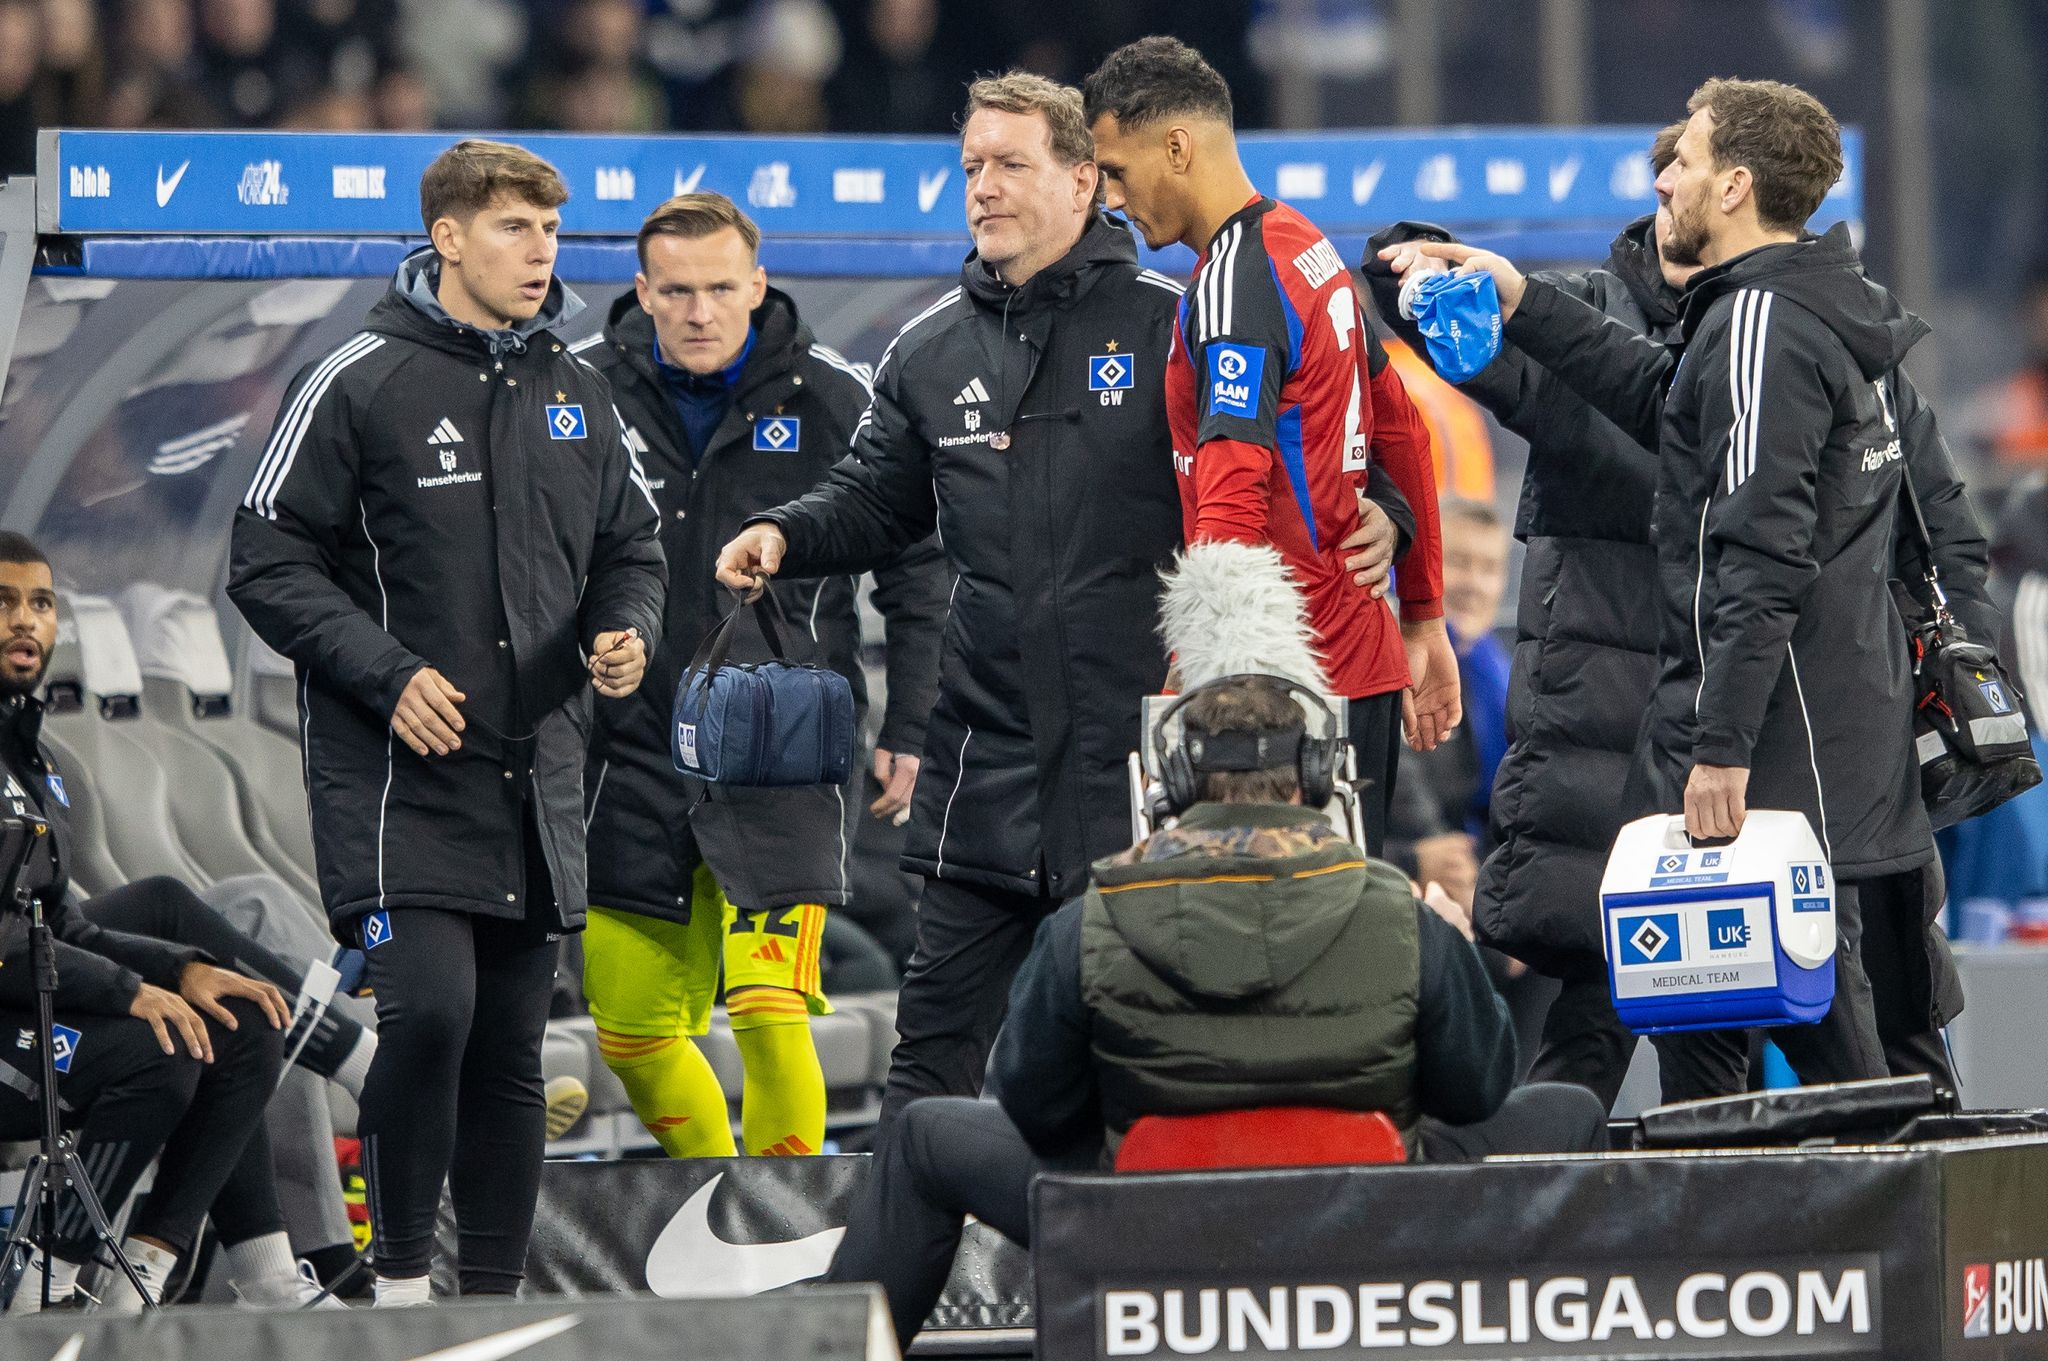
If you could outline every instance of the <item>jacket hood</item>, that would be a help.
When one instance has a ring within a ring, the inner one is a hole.
[[[1611,243],[1607,266],[1610,272],[1620,278],[1654,330],[1667,328],[1679,321],[1682,293],[1668,284],[1663,277],[1654,234],[1655,212],[1642,216],[1628,224]]]
[[[1846,224],[1838,224],[1821,236],[1758,248],[1698,274],[1684,295],[1685,329],[1688,341],[1715,298],[1742,288],[1757,287],[1785,297],[1813,313],[1841,339],[1866,379],[1875,381],[1900,366],[1907,351],[1931,331],[1925,322],[1905,310],[1887,290],[1866,278]]]
[[[756,338],[738,387],[742,388],[789,371],[813,342],[812,332],[800,318],[794,300],[786,293],[771,286],[750,318]],[[629,289],[612,302],[608,312],[604,336],[622,347],[624,360],[645,377],[657,378],[653,350],[655,333],[652,318],[639,306],[635,291]]]
[[[981,306],[999,309],[1007,307],[1012,315],[1023,314],[1070,299],[1084,289],[1096,270],[1111,266],[1136,264],[1137,256],[1134,238],[1128,228],[1098,210],[1072,250],[1016,288],[1006,283],[980,258],[978,250],[970,252],[962,266],[961,283],[968,296]]]
[[[1364,853],[1337,836],[1320,813],[1291,806],[1198,804],[1172,830],[1155,835],[1138,853],[1097,864],[1097,885],[1111,924],[1135,955],[1183,994],[1220,1001],[1242,1001],[1264,996],[1292,982],[1331,947],[1358,909],[1368,883]]]
[[[507,329],[484,330],[453,319],[441,305],[436,294],[441,266],[438,254],[430,245],[408,254],[398,266],[387,294],[372,308],[368,323],[370,329],[415,340],[441,348],[462,351],[481,343],[492,355],[523,352],[531,338],[544,331],[556,330],[586,309],[583,301],[558,277],[553,277],[539,312]]]

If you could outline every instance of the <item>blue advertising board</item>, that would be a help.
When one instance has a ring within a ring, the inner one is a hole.
[[[48,234],[403,236],[421,233],[416,186],[424,167],[460,134],[64,131],[46,132],[39,160],[38,229]],[[1647,150],[1653,127],[1465,129],[1244,135],[1243,160],[1257,187],[1302,209],[1330,234],[1369,231],[1403,217],[1452,225],[1512,222],[1524,227],[1619,224],[1653,203]],[[517,140],[559,167],[571,191],[561,226],[565,234],[631,236],[654,206],[676,193],[702,188],[728,194],[753,214],[767,235],[964,237],[964,182],[955,141],[943,138],[592,136],[534,134]],[[1861,139],[1847,138],[1848,169],[1823,212],[1827,220],[1860,217]]]

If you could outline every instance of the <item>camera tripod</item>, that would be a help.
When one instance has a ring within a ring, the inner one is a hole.
[[[54,1000],[58,981],[53,938],[38,895],[23,882],[29,860],[49,829],[48,822],[30,815],[0,816],[0,863],[5,865],[5,881],[0,883],[0,903],[28,920],[36,1004],[36,1040],[41,1066],[39,1101],[42,1127],[39,1151],[29,1161],[5,1244],[0,1246],[0,1305],[10,1306],[35,1249],[43,1250],[46,1265],[42,1277],[42,1306],[49,1307],[49,1250],[55,1239],[60,1203],[67,1187],[79,1198],[96,1237],[149,1311],[157,1309],[133,1264],[127,1259],[73,1143],[60,1124],[55,1045]]]

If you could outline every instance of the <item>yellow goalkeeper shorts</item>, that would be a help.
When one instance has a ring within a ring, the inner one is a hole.
[[[584,990],[591,1014],[601,1028],[619,1034],[643,1036],[697,1036],[707,1033],[722,971],[726,990],[766,986],[802,994],[810,1015],[830,1014],[832,1008],[821,987],[820,956],[826,909],[821,903],[757,910],[736,908],[730,903],[707,868],[699,866],[694,880],[691,921],[679,923],[592,905],[584,937]]]

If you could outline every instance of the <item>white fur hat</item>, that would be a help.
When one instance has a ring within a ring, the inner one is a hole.
[[[1286,678],[1327,696],[1330,690],[1317,655],[1303,595],[1277,551],[1271,546],[1216,541],[1199,543],[1181,552],[1173,568],[1163,574],[1160,632],[1177,665],[1183,691],[1228,674],[1261,674]]]

